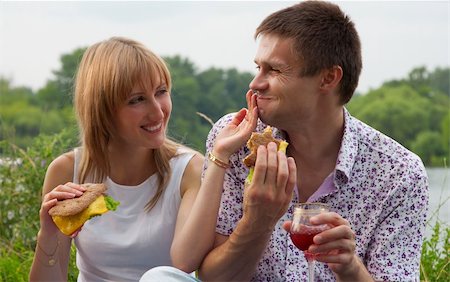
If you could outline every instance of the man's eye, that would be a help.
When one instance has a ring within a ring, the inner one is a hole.
[[[256,66],[256,70],[259,71],[261,70],[261,67],[260,66]]]

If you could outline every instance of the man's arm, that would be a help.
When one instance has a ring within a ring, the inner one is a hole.
[[[420,260],[423,240],[426,224],[428,209],[429,190],[428,179],[425,169],[421,161],[418,158],[407,164],[400,166],[391,171],[391,175],[390,179],[394,179],[391,185],[394,187],[390,196],[385,202],[383,206],[383,212],[380,216],[380,220],[372,239],[372,243],[369,247],[367,254],[367,268],[377,280],[392,281],[412,281],[419,280],[420,272]]]
[[[271,234],[262,234],[247,232],[241,232],[240,230],[245,229],[245,223],[242,225],[238,225],[234,232],[229,236],[216,234],[215,243],[215,248],[207,255],[202,264],[199,273],[200,279],[207,281],[211,280],[244,281],[248,281],[253,275],[260,259],[265,249]]]
[[[372,237],[370,246],[366,251],[365,265],[355,253],[356,244],[355,235],[348,221],[335,212],[319,214],[310,220],[315,224],[327,224],[333,228],[314,236],[314,244],[309,248],[310,252],[317,254],[316,260],[326,263],[336,276],[337,281],[413,281],[418,279],[421,249],[428,205],[428,183],[426,173],[422,163],[418,161],[407,166],[400,166],[390,171],[392,182],[384,185],[390,185],[390,197],[385,199],[379,199],[384,201],[383,211],[379,216],[379,221]],[[283,229],[289,230],[291,222],[284,222]]]
[[[285,153],[277,152],[277,145],[272,142],[266,147],[260,146],[258,150],[254,176],[251,184],[246,187],[244,192],[243,215],[227,240],[224,236],[216,235],[215,247],[205,258],[200,269],[200,279],[205,280],[232,280],[236,281],[249,280],[252,276],[271,236],[273,230],[280,217],[285,213],[291,200],[293,188],[296,182],[296,168],[294,160],[286,157]]]

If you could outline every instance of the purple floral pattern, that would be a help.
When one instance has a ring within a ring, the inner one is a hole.
[[[356,234],[356,253],[365,265],[375,280],[394,281],[419,281],[419,268],[421,249],[428,209],[428,180],[425,169],[420,158],[393,140],[351,116],[344,108],[345,125],[343,138],[335,169],[309,200],[328,203],[333,210],[348,220]],[[293,205],[299,201],[295,193],[288,211],[278,222],[252,280],[257,281],[307,281],[307,263],[302,253],[292,243],[287,232],[282,229],[282,222],[292,219]],[[230,158],[231,167],[227,170],[216,230],[219,234],[228,235],[232,233],[243,213],[242,207],[244,182],[249,170],[243,165],[242,160],[250,152],[244,147]],[[231,120],[234,114],[228,114],[219,120],[210,131],[206,144],[207,152],[211,150],[218,132]],[[335,281],[335,277],[326,264],[316,262],[315,277],[317,281]],[[261,132],[266,126],[259,121],[256,131]],[[274,134],[278,137],[282,137],[283,133],[274,128]]]

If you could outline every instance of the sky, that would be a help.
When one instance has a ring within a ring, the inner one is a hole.
[[[13,86],[25,86],[37,90],[45,85],[47,81],[54,78],[52,72],[61,68],[60,57],[64,54],[69,54],[79,47],[85,47],[113,36],[125,36],[139,41],[161,56],[180,55],[190,60],[200,71],[211,67],[224,68],[236,68],[241,71],[255,72],[254,57],[257,45],[253,37],[254,32],[259,23],[271,13],[295,3],[295,1],[147,1],[125,2],[114,1],[80,2],[53,1],[49,2],[24,2],[0,0],[0,76],[11,80]],[[424,66],[430,71],[438,67],[449,67],[450,50],[449,45],[450,30],[449,25],[450,1],[334,1],[354,22],[361,38],[363,57],[363,69],[357,91],[363,93],[380,85],[387,80],[405,78],[414,67]]]

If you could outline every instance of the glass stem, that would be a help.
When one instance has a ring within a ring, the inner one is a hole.
[[[308,272],[309,282],[314,282],[315,265],[315,262],[312,258],[311,260],[308,260]]]
[[[308,265],[308,281],[310,282],[314,282],[315,264],[314,255],[308,252],[305,252],[305,258],[307,259]]]

